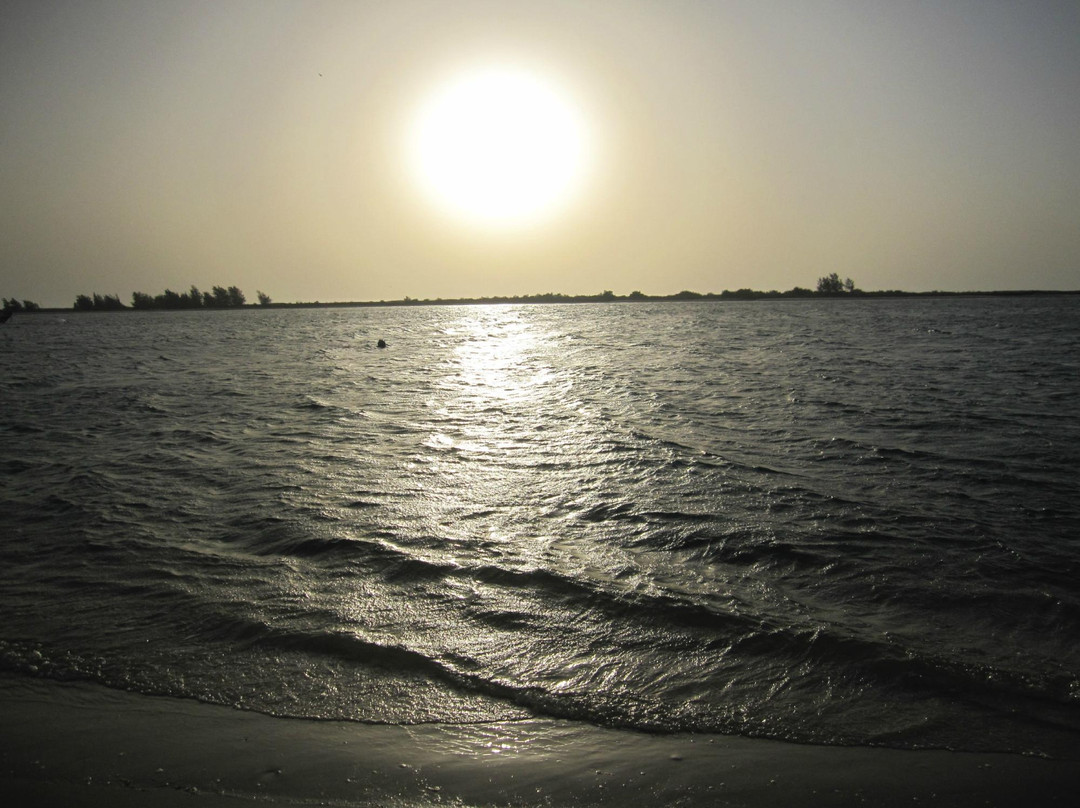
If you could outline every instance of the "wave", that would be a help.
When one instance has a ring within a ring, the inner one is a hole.
[[[455,308],[281,313],[240,329],[232,316],[124,320],[101,318],[6,333],[4,407],[0,409],[0,486],[3,660],[28,675],[87,676],[114,686],[236,703],[275,714],[408,721],[543,714],[657,731],[709,730],[822,742],[1038,751],[1075,745],[1080,604],[1073,583],[1080,567],[1075,479],[1080,423],[1063,403],[1080,394],[1064,349],[1080,343],[1070,302],[1054,301],[1055,318],[1028,316],[1025,304],[884,302],[868,317],[809,302],[773,306]],[[358,346],[357,335],[395,334],[393,356]]]

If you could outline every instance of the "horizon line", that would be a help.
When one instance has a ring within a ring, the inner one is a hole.
[[[564,303],[739,301],[829,299],[864,299],[910,297],[1007,297],[1080,295],[1080,289],[1068,290],[1027,289],[1021,290],[914,291],[892,290],[825,292],[798,287],[786,291],[741,289],[702,293],[686,290],[667,295],[651,295],[635,291],[625,295],[617,295],[609,290],[596,294],[573,295],[549,292],[532,294],[445,298],[413,298],[408,295],[401,299],[350,301],[300,301],[256,303],[245,303],[239,306],[158,306],[137,308],[127,303],[108,309],[80,309],[73,307],[39,307],[32,309],[14,309],[21,314],[69,312],[134,311],[178,311],[277,308],[311,308],[526,304],[546,305]],[[117,296],[108,296],[120,302]]]

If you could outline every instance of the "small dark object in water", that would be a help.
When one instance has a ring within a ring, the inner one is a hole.
[[[377,343],[377,347],[381,349],[387,348],[387,344],[384,339],[379,339]]]

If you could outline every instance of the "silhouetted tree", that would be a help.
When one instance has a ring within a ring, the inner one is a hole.
[[[227,289],[221,286],[214,286],[212,292],[202,292],[193,283],[187,292],[179,293],[167,288],[161,293],[154,296],[141,292],[133,292],[132,297],[132,307],[138,309],[190,309],[218,307],[222,308],[243,306],[245,299],[243,293],[238,287],[232,286]],[[92,299],[90,308],[98,308]]]
[[[8,299],[3,297],[2,306],[2,310],[6,311],[17,312],[22,311],[24,308],[23,304],[18,300],[14,298]]]
[[[90,310],[101,311],[122,310],[127,308],[121,301],[118,295],[101,295],[95,292],[92,296],[84,295],[77,295],[73,309],[86,311]]]
[[[826,276],[819,278],[817,284],[817,292],[820,294],[837,294],[843,291],[843,284],[836,272]]]
[[[163,293],[155,296],[155,304],[160,308],[173,309],[180,308],[182,303],[180,294],[170,289],[166,288]]]
[[[827,276],[822,277],[818,279],[817,290],[818,294],[831,295],[836,295],[844,293],[852,293],[857,291],[851,277],[841,281],[837,273],[834,272]]]
[[[269,306],[272,302],[269,295],[261,291],[257,291],[257,296],[260,306]]]
[[[126,308],[117,295],[100,295],[94,292],[93,297],[93,308],[100,311],[115,310]]]

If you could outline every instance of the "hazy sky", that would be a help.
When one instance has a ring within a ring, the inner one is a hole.
[[[252,299],[259,288],[278,300],[357,300],[561,292],[789,289],[835,270],[867,289],[1080,289],[1080,4],[1073,0],[763,0],[632,2],[482,2],[288,2],[273,0],[7,2],[0,7],[0,295],[68,307],[79,292],[119,293],[236,284]],[[591,156],[578,193],[549,221],[516,231],[491,232],[462,224],[431,206],[409,173],[404,148],[420,101],[464,64],[515,64],[557,86],[587,128]]]

